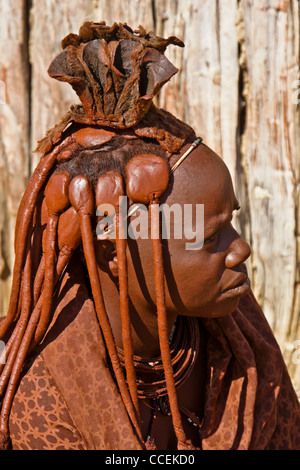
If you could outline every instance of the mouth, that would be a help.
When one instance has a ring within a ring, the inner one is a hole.
[[[236,297],[240,297],[249,293],[250,289],[250,280],[247,274],[241,274],[232,285],[225,289],[221,294],[222,297],[231,298]]]

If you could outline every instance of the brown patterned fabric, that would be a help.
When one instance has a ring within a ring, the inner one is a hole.
[[[94,310],[79,267],[73,263],[63,282],[56,300],[57,307],[49,331],[38,352],[28,363],[15,398],[10,419],[10,430],[13,449],[76,449],[125,450],[142,449],[143,445],[136,437],[109,369],[104,346]],[[203,321],[207,334],[207,367],[204,417],[200,430],[203,449],[300,449],[300,408],[285,367],[279,348],[263,315],[253,296],[249,295],[241,299],[239,307],[232,315],[218,319]]]
[[[48,449],[50,437],[56,424],[42,411],[46,408],[50,395],[53,400],[53,413],[60,413],[62,401],[64,402],[65,424],[68,433],[56,433],[56,442],[53,447],[79,448],[103,450],[118,449],[129,450],[142,448],[136,439],[107,363],[104,344],[98,325],[92,302],[89,297],[79,268],[73,263],[70,269],[72,275],[66,274],[57,299],[57,308],[48,334],[39,349],[39,353],[28,372],[24,375],[14,401],[10,421],[10,429],[13,448]],[[40,420],[30,420],[32,402],[30,398],[30,389],[32,381],[36,381],[35,374],[40,372],[39,363],[43,363],[42,370],[46,369],[49,382],[48,396],[43,386],[37,406]],[[70,434],[69,427],[79,429],[76,441]],[[39,432],[41,437],[38,443],[30,436]],[[20,427],[24,418],[29,426],[25,429]]]
[[[14,408],[15,412],[11,416],[10,425],[14,438],[13,446],[14,450],[27,450],[31,449],[56,450],[81,450],[86,448],[86,444],[76,428],[71,418],[65,402],[62,397],[49,374],[41,357],[38,357],[30,366],[28,371],[19,388],[18,393],[15,399]]]
[[[206,320],[204,323],[209,333],[208,340],[208,360],[205,416],[201,431],[203,448],[212,449],[250,449],[254,450],[273,449],[300,449],[300,407],[289,377],[279,348],[261,310],[252,294],[241,298],[238,309],[231,315],[215,320]]]

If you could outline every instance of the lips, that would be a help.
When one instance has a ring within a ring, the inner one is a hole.
[[[240,296],[244,295],[248,293],[250,289],[250,281],[248,276],[247,273],[243,273],[238,275],[231,285],[224,290],[221,295],[223,296],[230,297]]]

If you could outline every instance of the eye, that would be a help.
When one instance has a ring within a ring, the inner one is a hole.
[[[229,219],[220,227],[219,228],[213,235],[208,238],[204,240],[204,245],[209,245],[215,243],[220,237],[228,225],[229,224],[230,226],[233,218],[233,213],[232,213]],[[239,205],[235,210],[239,210],[240,209]]]
[[[206,245],[214,242],[218,239],[219,233],[219,231],[217,232],[213,235],[205,240],[204,239],[204,244]]]

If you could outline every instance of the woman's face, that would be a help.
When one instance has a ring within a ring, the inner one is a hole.
[[[239,206],[235,196],[229,171],[223,161],[213,152],[202,144],[189,155],[174,173],[174,180],[171,176],[170,189],[161,202],[169,205],[178,204],[184,209],[184,204],[204,205],[204,242],[202,248],[195,250],[188,250],[186,244],[192,241],[185,238],[177,239],[173,237],[176,218],[172,221],[169,239],[163,240],[165,275],[166,306],[169,313],[212,318],[226,315],[233,312],[237,306],[241,296],[249,292],[249,280],[244,262],[250,255],[249,245],[240,237],[231,224],[232,214]],[[129,250],[128,266],[129,294],[134,305],[155,305],[155,291],[151,240],[128,240]]]

